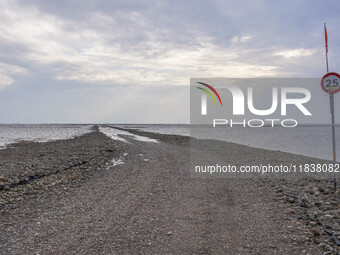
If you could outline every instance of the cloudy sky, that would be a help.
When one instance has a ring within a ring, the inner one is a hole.
[[[330,71],[339,71],[340,65],[339,1],[299,0],[224,0],[208,1],[90,0],[32,0],[28,1],[0,0],[0,123],[90,123],[99,122],[122,123],[189,123],[189,91],[190,77],[322,77],[325,73],[323,21],[328,23]]]

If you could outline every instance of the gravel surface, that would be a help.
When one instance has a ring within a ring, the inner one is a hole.
[[[94,132],[83,135],[74,139],[56,141],[45,143],[30,143],[26,142],[14,144],[9,148],[4,150],[0,150],[0,206],[9,202],[22,199],[24,194],[39,191],[41,189],[47,189],[57,184],[65,184],[74,180],[89,178],[93,171],[100,165],[104,164],[120,153],[120,149],[119,145],[98,131],[98,127],[94,127]]]
[[[1,254],[321,254],[329,248],[334,249],[334,244],[319,245],[314,242],[313,227],[306,219],[297,198],[290,199],[286,190],[293,187],[302,193],[306,185],[294,186],[294,181],[258,179],[203,179],[190,177],[189,168],[190,140],[181,136],[153,134],[137,131],[138,134],[158,139],[161,143],[151,143],[132,140],[127,136],[123,137],[130,143],[114,141],[97,131],[75,139],[48,143],[39,145],[30,143],[19,145],[0,153],[0,174],[11,180],[16,177],[15,171],[2,171],[2,166],[10,164],[21,166],[32,162],[32,157],[36,158],[37,172],[44,171],[39,168],[39,152],[51,150],[51,161],[43,163],[53,168],[70,158],[77,158],[71,163],[86,161],[87,163],[71,167],[63,166],[59,172],[4,189],[0,191],[2,202],[0,209],[2,234],[0,238],[0,246]],[[233,144],[232,150],[241,151],[248,150],[256,156],[264,151]],[[274,152],[269,156],[289,161],[286,153]],[[201,149],[202,158],[210,158],[209,151]],[[308,183],[310,189],[321,182],[311,180]],[[328,188],[328,195],[333,194],[330,201],[337,201],[334,193]],[[24,170],[20,170],[20,177],[27,178]],[[225,149],[230,148],[231,144],[224,143]],[[4,156],[13,154],[11,160]],[[313,234],[307,239],[309,232]]]

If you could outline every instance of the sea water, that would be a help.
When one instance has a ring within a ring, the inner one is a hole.
[[[46,142],[56,140],[71,139],[84,134],[91,132],[92,125],[76,125],[70,124],[66,125],[62,124],[59,125],[55,124],[41,124],[37,125],[23,124],[10,124],[6,125],[1,123],[0,128],[0,148],[5,148],[10,144],[23,141],[38,142]]]
[[[204,139],[213,139],[223,141],[236,143],[253,147],[288,152],[324,159],[332,160],[332,135],[330,126],[310,125],[312,126],[300,126],[292,128],[274,127],[276,128],[266,127],[256,128],[242,127],[224,128],[226,127],[211,128],[208,133],[203,132],[199,132],[199,136],[192,134],[195,138]],[[13,124],[9,125],[0,125],[0,148],[4,148],[10,144],[21,141],[27,141],[44,142],[63,139],[70,139],[91,132],[92,125],[33,125],[20,125]],[[111,128],[115,126],[163,134],[190,136],[190,125],[182,124],[142,124],[128,124],[122,124],[118,125],[111,125]],[[132,135],[134,139],[138,139],[139,137],[120,130],[114,129],[109,130],[104,128],[102,130],[112,137],[125,139],[120,135]],[[340,126],[336,126],[336,141],[339,160],[340,158]],[[103,128],[105,126],[99,125]]]
[[[275,127],[263,127],[259,128],[243,127],[219,127],[215,128],[211,127],[208,132],[191,132],[193,137],[201,139],[211,139],[235,143],[245,145],[252,147],[261,148],[271,150],[287,152],[324,159],[332,160],[332,137],[331,126],[327,125],[310,125],[306,126],[298,126],[293,128]],[[164,134],[170,134],[190,136],[190,125],[123,125],[127,128],[137,129],[150,132],[154,132]],[[336,140],[338,155],[338,159],[340,159],[340,125],[335,127],[336,131]]]

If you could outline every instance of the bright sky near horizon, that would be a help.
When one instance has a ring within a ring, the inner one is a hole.
[[[33,0],[29,1],[9,0],[0,0],[0,123],[189,123],[189,78],[196,77],[321,77],[326,73],[325,66],[323,22],[327,22],[329,49],[330,70],[340,72],[340,35],[339,31],[340,17],[340,2],[336,0],[323,1],[313,0],[250,0],[228,1],[223,0],[203,1],[169,1],[135,0],[124,1],[96,0]]]

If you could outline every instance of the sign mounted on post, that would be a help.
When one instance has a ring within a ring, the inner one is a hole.
[[[323,76],[322,80],[321,81],[321,86],[323,90],[327,93],[332,94],[334,94],[340,91],[340,76],[339,74],[334,72],[330,72]]]
[[[335,124],[334,103],[334,94],[340,91],[340,75],[336,73],[332,72],[329,72],[328,55],[328,36],[326,27],[326,23],[324,23],[325,41],[325,48],[326,64],[327,74],[323,76],[322,80],[321,81],[321,86],[324,91],[329,94],[330,103],[330,107],[332,126],[332,140],[333,140],[332,144],[333,148],[333,168],[336,164],[336,151],[335,130]],[[334,189],[336,192],[337,186],[337,177],[335,171],[333,172],[334,176],[333,180],[334,184]]]

